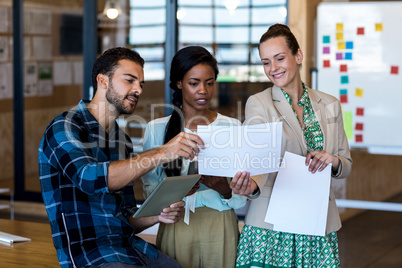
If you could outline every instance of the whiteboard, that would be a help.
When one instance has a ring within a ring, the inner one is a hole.
[[[316,53],[317,67],[317,89],[337,97],[341,102],[343,113],[346,133],[351,147],[367,148],[375,153],[402,154],[402,2],[329,2],[319,4],[317,15],[317,49]]]

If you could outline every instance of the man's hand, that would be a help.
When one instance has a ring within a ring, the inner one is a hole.
[[[139,233],[148,228],[156,224],[161,222],[166,223],[174,223],[179,221],[184,214],[184,207],[185,203],[184,201],[180,201],[176,203],[175,203],[164,209],[163,210],[160,214],[160,215],[155,216],[145,217],[136,218],[130,217],[129,222],[135,229],[135,233]]]
[[[184,209],[185,203],[184,201],[180,201],[176,203],[175,203],[164,209],[158,217],[158,222],[167,223],[175,223],[179,221],[184,214]]]
[[[199,147],[204,148],[204,143],[201,138],[197,135],[189,133],[181,132],[172,139],[167,143],[158,148],[164,156],[164,162],[170,162],[182,156],[184,159],[188,159],[192,160],[199,152]]]

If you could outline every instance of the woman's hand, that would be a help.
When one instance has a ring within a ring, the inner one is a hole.
[[[232,191],[228,182],[228,179],[225,177],[212,176],[202,175],[199,181],[200,182],[207,186],[207,187],[216,191],[227,199],[231,199],[231,193]]]
[[[256,183],[252,180],[249,172],[240,172],[240,171],[236,173],[236,174],[232,179],[230,185],[230,187],[236,195],[237,194],[247,196],[254,192],[254,191],[257,187]]]
[[[318,151],[319,150],[315,151],[314,151],[307,154],[305,163],[307,167],[308,165],[309,167],[309,171],[313,173],[314,173],[318,170],[320,172],[324,170],[331,162],[332,164],[332,171],[336,172],[338,169],[340,161],[339,158],[330,154],[324,150]]]

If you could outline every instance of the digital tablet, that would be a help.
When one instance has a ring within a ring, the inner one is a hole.
[[[192,188],[198,181],[202,175],[194,174],[196,175],[177,176],[171,177],[166,177],[161,181],[158,184],[153,191],[144,202],[133,216],[134,218],[151,216],[155,216],[160,214],[164,208],[168,207],[172,204],[181,201]]]

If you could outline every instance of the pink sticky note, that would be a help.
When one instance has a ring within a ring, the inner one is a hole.
[[[330,47],[323,47],[323,54],[330,54]]]

